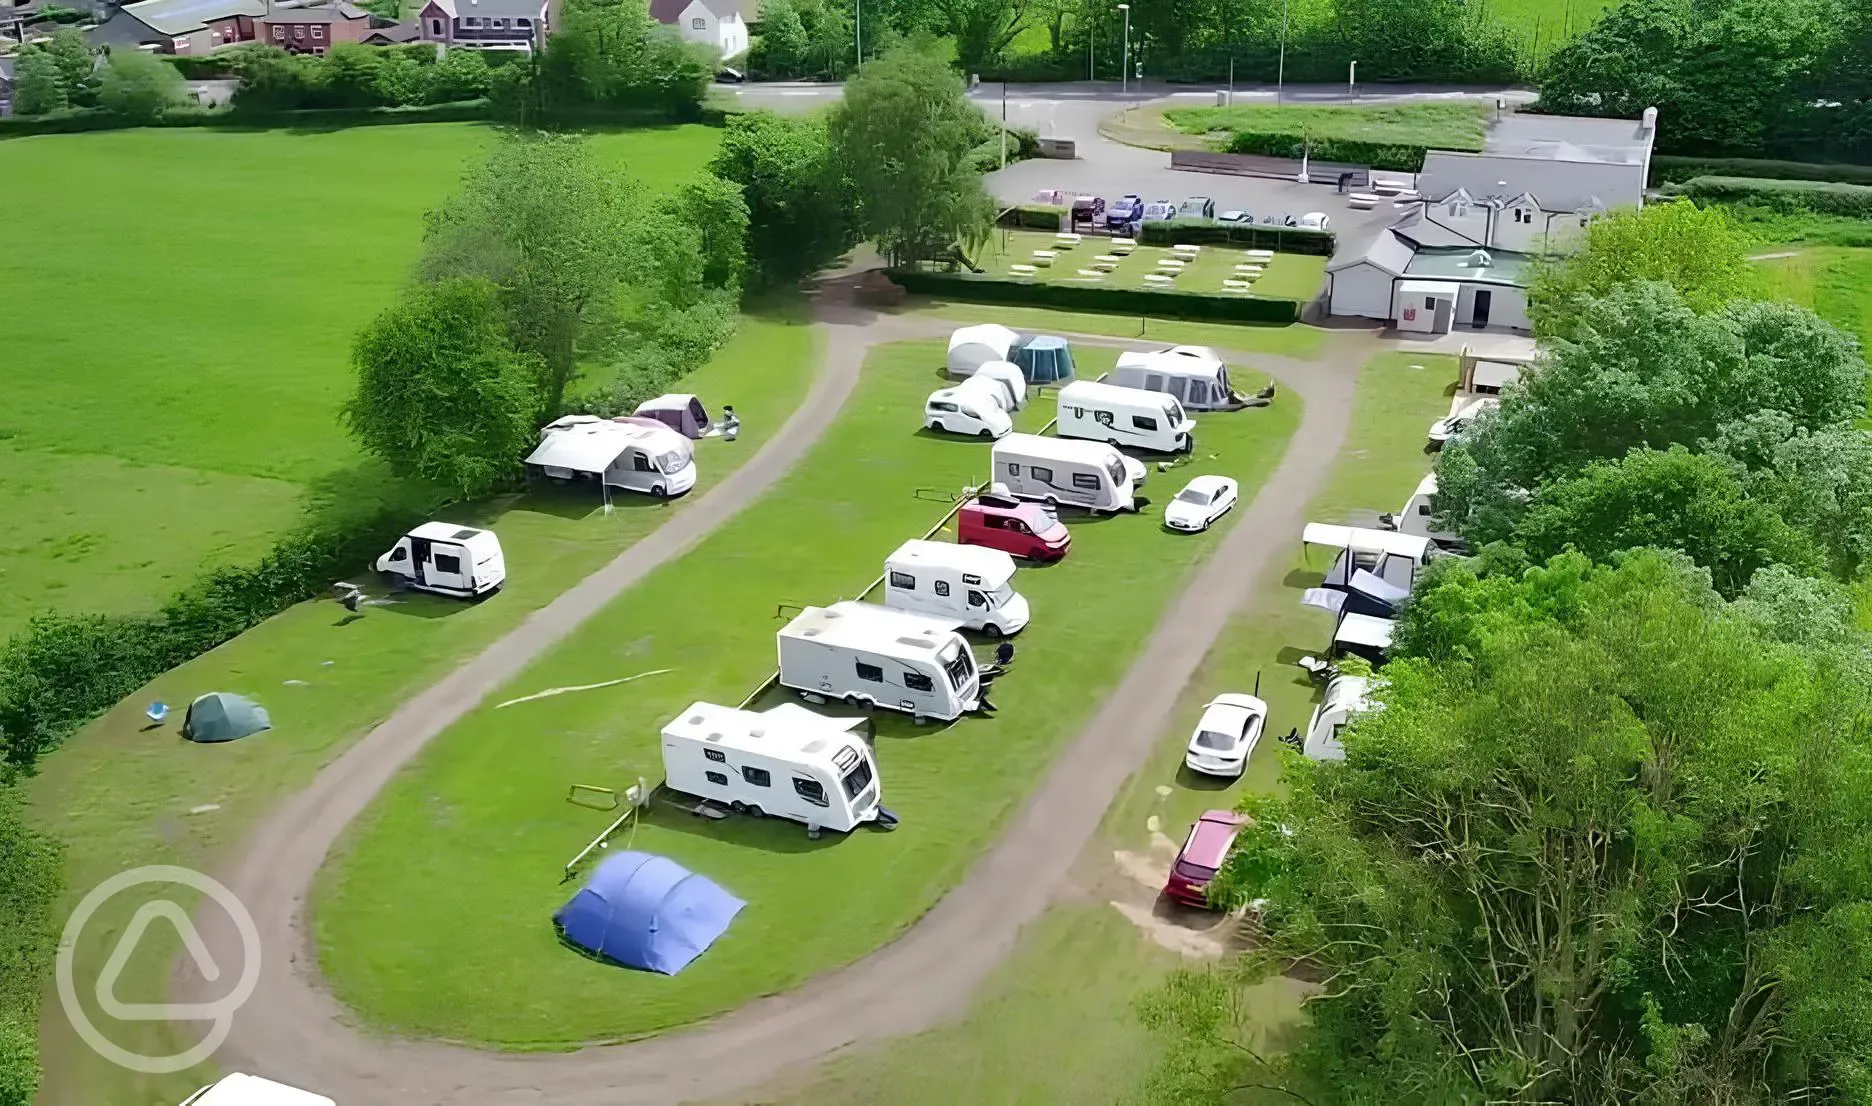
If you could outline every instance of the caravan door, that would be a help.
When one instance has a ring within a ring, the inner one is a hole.
[[[447,543],[435,543],[422,539],[413,539],[412,544],[421,546],[419,565],[421,582],[433,588],[466,591],[471,589],[471,567],[465,547]]]

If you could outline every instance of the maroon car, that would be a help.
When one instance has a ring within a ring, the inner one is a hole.
[[[1163,891],[1168,898],[1194,906],[1205,907],[1210,905],[1207,895],[1208,886],[1221,867],[1245,819],[1243,815],[1227,810],[1212,810],[1204,813],[1192,827],[1172,867]]]
[[[998,549],[1017,557],[1046,562],[1057,561],[1066,555],[1070,546],[1070,533],[1057,517],[1042,506],[999,494],[984,492],[963,506],[957,514],[958,543]]]

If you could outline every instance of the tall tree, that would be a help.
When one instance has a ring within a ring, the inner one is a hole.
[[[67,101],[74,107],[96,106],[100,80],[98,73],[99,59],[83,32],[73,27],[65,27],[56,32],[50,41],[42,47],[57,65]]]
[[[569,0],[563,5],[561,25],[549,39],[540,61],[540,78],[545,109],[563,116],[589,106],[657,112],[680,118],[692,118],[699,110],[720,59],[712,48],[683,40],[676,30],[656,24],[640,0]]]
[[[1005,50],[1028,24],[1030,0],[931,0],[934,11],[940,16],[943,29],[954,39],[957,63],[969,72],[977,72],[983,67],[999,60]]]
[[[614,344],[618,284],[624,279],[633,251],[633,213],[641,200],[636,185],[599,167],[584,140],[575,136],[515,134],[498,142],[484,163],[469,174],[459,192],[430,216],[419,273],[430,281],[453,276],[481,276],[496,286],[515,347],[536,357],[543,373],[540,394],[547,415],[559,413],[582,357],[602,361]]]
[[[758,76],[765,78],[793,78],[802,75],[809,42],[800,13],[791,0],[762,0],[760,8],[761,33],[750,53],[750,69]]]
[[[740,184],[749,213],[748,259],[759,282],[771,286],[795,280],[830,262],[852,244],[851,187],[840,167],[834,162],[823,116],[785,117],[762,111],[731,116],[711,168],[716,175]]]
[[[1642,280],[1669,284],[1693,311],[1709,312],[1745,295],[1753,278],[1748,264],[1749,238],[1724,209],[1677,201],[1617,210],[1590,222],[1576,248],[1548,259],[1536,268],[1528,290],[1529,313],[1540,335],[1551,337],[1569,337],[1576,316],[1587,300],[1620,284]]]
[[[70,106],[57,63],[46,51],[35,47],[29,47],[20,53],[15,72],[15,100],[12,108],[21,116],[37,116],[63,110]]]
[[[445,486],[469,499],[495,490],[514,475],[534,436],[540,404],[538,367],[509,344],[497,288],[481,278],[451,278],[411,287],[400,302],[379,316],[359,336],[352,352],[358,388],[344,409],[344,420],[362,445],[398,470]]]
[[[985,241],[992,228],[994,209],[980,178],[967,161],[984,127],[981,112],[967,99],[960,79],[943,61],[921,50],[906,47],[866,64],[848,84],[843,101],[833,110],[829,124],[835,162],[845,167],[861,197],[858,214],[860,231],[874,238],[885,255],[898,264],[927,259],[958,243],[971,249]]]
[[[188,103],[186,84],[180,73],[170,64],[141,51],[120,50],[112,53],[106,67],[99,95],[102,106],[129,121],[137,123],[155,123],[171,109]]]

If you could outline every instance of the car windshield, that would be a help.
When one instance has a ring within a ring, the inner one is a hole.
[[[658,460],[659,469],[666,474],[674,474],[680,471],[684,467],[684,458],[681,451],[673,450],[662,454]]]
[[[1185,488],[1176,497],[1176,501],[1196,505],[1208,505],[1212,496],[1206,491],[1194,488]]]
[[[1227,733],[1211,730],[1202,730],[1197,734],[1195,743],[1198,747],[1213,750],[1226,750],[1232,748],[1236,740],[1235,736]]]
[[[1108,471],[1113,483],[1121,488],[1129,481],[1128,473],[1122,459],[1111,461]]]
[[[1217,873],[1217,869],[1195,864],[1185,860],[1178,860],[1175,865],[1175,870],[1178,875],[1193,882],[1204,882],[1214,878]]]
[[[1015,591],[1010,582],[1002,585],[989,594],[990,607],[1001,608],[1014,597]]]

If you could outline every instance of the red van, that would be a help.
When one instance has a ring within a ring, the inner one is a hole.
[[[1046,562],[1057,561],[1067,554],[1070,544],[1070,532],[1053,513],[1041,505],[994,493],[984,493],[964,505],[957,515],[958,543],[1001,550],[1013,556]]]
[[[1207,887],[1223,864],[1245,818],[1234,811],[1212,810],[1204,813],[1193,826],[1172,867],[1163,890],[1165,897],[1193,906],[1208,907]]]

